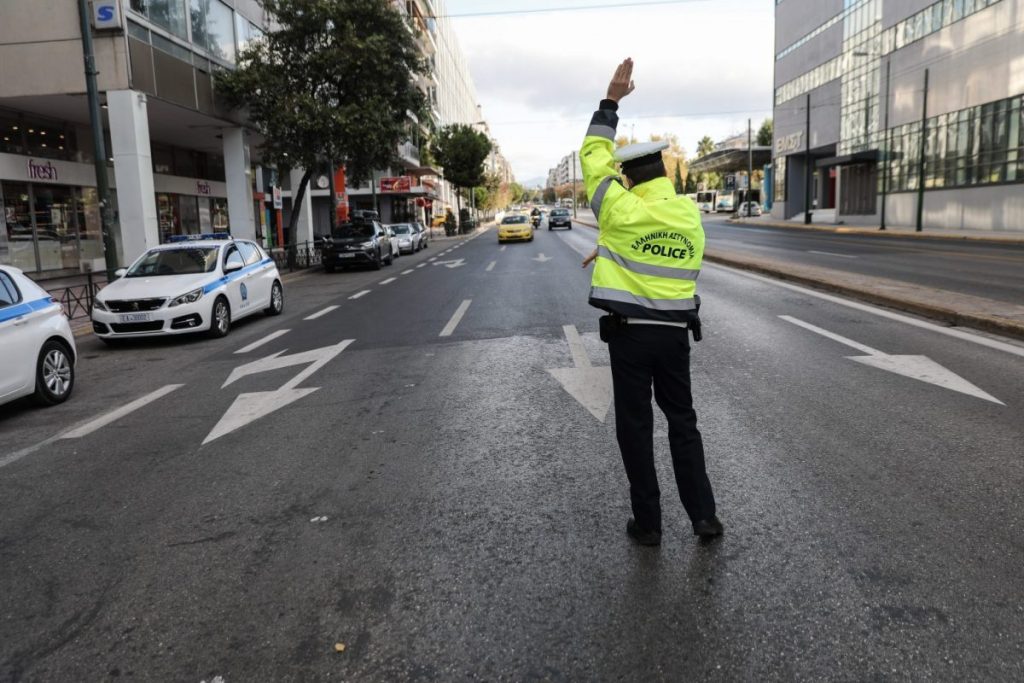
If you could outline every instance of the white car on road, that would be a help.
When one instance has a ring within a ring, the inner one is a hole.
[[[75,380],[76,348],[71,330],[61,305],[48,293],[28,278],[17,268],[0,265],[0,405],[31,394],[39,404],[50,405],[61,403],[71,395]]]
[[[283,286],[275,263],[257,243],[218,235],[178,240],[149,250],[97,295],[92,312],[93,332],[106,342],[122,338],[206,332],[211,337],[223,337],[229,333],[232,323],[243,317],[262,311],[269,315],[280,315],[284,306]]]

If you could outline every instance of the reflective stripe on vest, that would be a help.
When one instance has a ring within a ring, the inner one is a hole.
[[[598,251],[599,256],[610,260],[623,268],[639,274],[679,280],[696,280],[700,274],[700,270],[683,269],[647,264],[629,260],[603,246],[599,246]]]
[[[599,137],[614,141],[616,130],[611,126],[599,124],[593,124],[588,128],[587,136]]]
[[[678,299],[652,299],[639,296],[624,290],[596,287],[591,287],[590,298],[594,299],[631,304],[657,311],[687,311],[697,309],[694,298]]]
[[[611,186],[612,182],[621,182],[620,179],[614,176],[610,176],[602,180],[595,191],[591,203],[591,207],[596,219],[600,221],[600,212],[603,201],[608,191]]]

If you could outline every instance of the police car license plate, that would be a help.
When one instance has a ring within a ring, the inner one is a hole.
[[[134,313],[130,314],[124,314],[120,316],[120,320],[122,323],[126,323],[147,322],[152,320],[152,317],[150,313]]]

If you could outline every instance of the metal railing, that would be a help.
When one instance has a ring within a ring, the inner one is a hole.
[[[95,280],[92,273],[86,273],[86,283],[54,288],[47,288],[48,293],[62,305],[66,316],[73,321],[91,318],[91,311],[96,294],[107,284],[106,280]]]
[[[287,269],[289,272],[316,267],[322,263],[321,242],[303,242],[274,248],[269,251],[279,270]]]

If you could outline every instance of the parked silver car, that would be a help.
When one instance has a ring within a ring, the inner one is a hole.
[[[416,221],[411,224],[419,233],[421,240],[421,248],[424,249],[429,248],[430,232],[420,221]]]
[[[399,253],[414,253],[420,251],[422,243],[420,235],[410,223],[392,224],[390,227],[398,238],[399,248]]]

